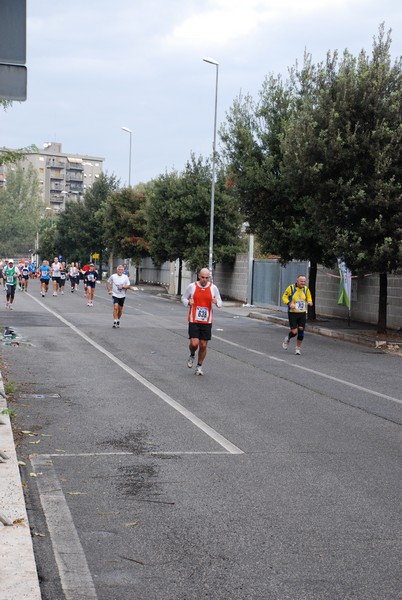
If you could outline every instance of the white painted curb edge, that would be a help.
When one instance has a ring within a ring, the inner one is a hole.
[[[0,600],[41,600],[41,596],[30,530],[23,493],[11,424],[9,416],[0,414],[0,450],[10,458],[3,463],[0,463],[0,512],[12,523],[18,519],[22,523],[5,527],[0,521]],[[0,373],[0,412],[7,407],[3,381]]]

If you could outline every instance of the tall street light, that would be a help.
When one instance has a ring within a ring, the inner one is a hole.
[[[219,63],[214,59],[206,56],[203,61],[213,65],[216,67],[215,101],[214,119],[213,142],[212,165],[212,174],[211,195],[210,218],[210,226],[209,249],[209,260],[208,267],[212,278],[213,260],[213,245],[214,223],[214,213],[215,191],[215,182],[216,160],[216,138],[217,116],[218,83],[218,79]]]
[[[126,127],[122,127],[121,129],[126,132],[128,132],[130,137],[129,142],[129,173],[128,186],[131,187],[131,162],[132,142],[132,130]]]

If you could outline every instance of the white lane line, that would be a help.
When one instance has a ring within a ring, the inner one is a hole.
[[[78,534],[74,526],[73,520],[54,468],[53,464],[48,455],[31,456],[31,461],[34,471],[43,473],[36,480],[43,510],[45,515],[63,590],[66,600],[98,600],[95,587]]]
[[[83,339],[107,357],[140,383],[183,416],[231,454],[244,454],[244,452],[192,413],[152,383],[138,373],[97,343],[71,323],[31,295],[32,299],[63,323]]]
[[[347,381],[310,368],[273,356],[267,354],[241,345],[217,336],[213,338],[243,350],[263,356],[273,361],[280,362],[290,366],[321,377],[335,382],[380,398],[386,399],[399,404],[402,404],[402,400],[381,393]]]
[[[160,451],[138,452],[126,452],[82,453],[54,453],[46,454],[46,456],[52,458],[56,457],[61,458],[67,457],[71,458],[84,457],[91,457],[118,456],[148,456],[171,455],[220,455],[227,456],[229,452],[221,450],[223,451]]]

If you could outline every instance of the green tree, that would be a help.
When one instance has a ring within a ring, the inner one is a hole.
[[[59,251],[57,243],[57,225],[55,221],[46,219],[47,222],[45,227],[43,227],[41,232],[39,236],[39,245],[38,252],[42,261],[47,259],[51,265],[55,256],[59,256]]]
[[[151,182],[149,189],[149,201],[147,205],[147,217],[150,255],[156,264],[161,264],[166,261],[172,261],[179,260],[178,293],[181,294],[182,267],[187,241],[183,228],[185,224],[180,207],[183,201],[183,190],[182,179],[177,171],[172,171],[161,175]]]
[[[402,154],[400,141],[402,129],[402,58],[397,59],[392,65],[390,54],[391,41],[390,32],[385,36],[383,24],[374,43],[371,57],[363,50],[356,60],[347,50],[339,62],[337,53],[327,56],[326,64],[318,67],[314,73],[314,90],[289,124],[284,141],[284,170],[293,190],[303,187],[309,189],[305,204],[306,213],[310,221],[317,225],[317,237],[332,258],[341,257],[355,274],[379,272],[380,282],[378,332],[386,331],[387,274],[402,268]]]
[[[314,296],[317,262],[333,267],[337,257],[342,257],[350,269],[359,274],[375,271],[380,272],[379,331],[386,329],[386,296],[387,274],[401,268],[401,198],[401,90],[402,64],[400,58],[391,65],[390,52],[391,39],[381,27],[370,58],[363,50],[356,60],[347,50],[339,62],[338,53],[328,53],[326,63],[314,65],[306,54],[302,68],[294,67],[285,86],[278,77],[266,79],[257,105],[250,98],[236,100],[220,135],[225,145],[224,153],[231,171],[231,183],[239,194],[242,207],[250,223],[251,230],[257,233],[264,251],[281,255],[283,261],[294,259],[311,260],[310,285]]]
[[[40,192],[38,176],[31,164],[26,170],[19,163],[15,169],[7,169],[7,185],[0,189],[0,255],[26,254],[34,247],[36,237],[44,207]]]
[[[69,262],[74,261],[74,262],[82,260],[86,262],[89,257],[90,251],[88,251],[88,241],[84,232],[86,217],[86,212],[83,203],[79,201],[71,201],[66,204],[65,210],[58,215],[57,222],[57,235],[54,242],[57,246],[57,253],[65,257]]]
[[[197,271],[208,264],[210,225],[212,168],[209,160],[197,159],[192,155],[181,176],[183,189],[182,202],[180,208],[185,236],[185,243],[183,257],[193,271]],[[213,263],[233,263],[237,253],[242,249],[243,243],[240,236],[241,226],[244,220],[240,209],[237,195],[228,187],[226,173],[223,167],[218,161],[215,186],[214,201],[213,258]]]
[[[71,260],[79,260],[87,262],[91,254],[99,253],[100,257],[99,263],[101,268],[105,246],[102,216],[98,211],[103,204],[118,187],[118,181],[114,175],[110,176],[102,173],[85,194],[82,202],[69,202],[58,220],[58,228],[57,243],[59,247],[59,253]]]
[[[307,191],[302,184],[296,190],[289,185],[288,178],[284,175],[282,165],[283,155],[281,141],[285,133],[287,124],[292,116],[297,114],[302,99],[310,94],[311,66],[307,56],[305,63],[300,73],[293,69],[290,79],[284,83],[280,77],[268,76],[265,80],[259,94],[259,102],[255,103],[250,96],[240,97],[235,101],[220,132],[220,137],[224,145],[223,154],[228,165],[229,176],[228,181],[239,196],[241,207],[248,221],[250,230],[257,235],[262,253],[280,255],[283,264],[293,259],[311,261],[309,285],[314,299],[317,265],[323,258],[324,250],[317,237],[315,224],[310,221],[305,210],[305,196]],[[309,318],[315,318],[315,307],[309,309]]]
[[[150,247],[150,253],[155,263],[160,264],[168,260],[173,261],[178,258],[183,259],[185,244],[185,237],[183,234],[183,223],[180,208],[183,195],[181,178],[177,171],[171,171],[170,173],[166,173],[153,180],[150,187],[150,199],[147,208],[147,219],[149,231]]]
[[[104,232],[104,241],[110,251],[115,255],[129,258],[134,261],[137,268],[136,272],[138,278],[140,260],[148,254],[147,227],[146,209],[147,195],[147,187],[143,184],[135,188],[126,188],[113,192],[103,204],[98,214],[102,220]]]
[[[148,221],[150,244],[150,253],[155,261],[161,263],[167,260],[173,261],[179,258],[179,263],[186,261],[191,270],[195,271],[208,264],[210,221],[212,170],[209,161],[203,161],[201,157],[197,159],[192,155],[182,174],[175,171],[160,176],[152,182],[148,212]],[[214,246],[213,250],[214,262],[232,262],[241,247],[240,231],[242,220],[236,195],[226,187],[227,178],[222,168],[218,168],[215,189],[214,232]]]

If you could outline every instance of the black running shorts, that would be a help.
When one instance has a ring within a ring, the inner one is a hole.
[[[188,330],[189,332],[189,338],[191,339],[193,338],[201,340],[205,340],[209,341],[211,338],[212,324],[204,323],[191,323],[190,321]]]
[[[306,312],[300,313],[289,312],[288,314],[289,320],[290,329],[305,328],[307,315]]]

